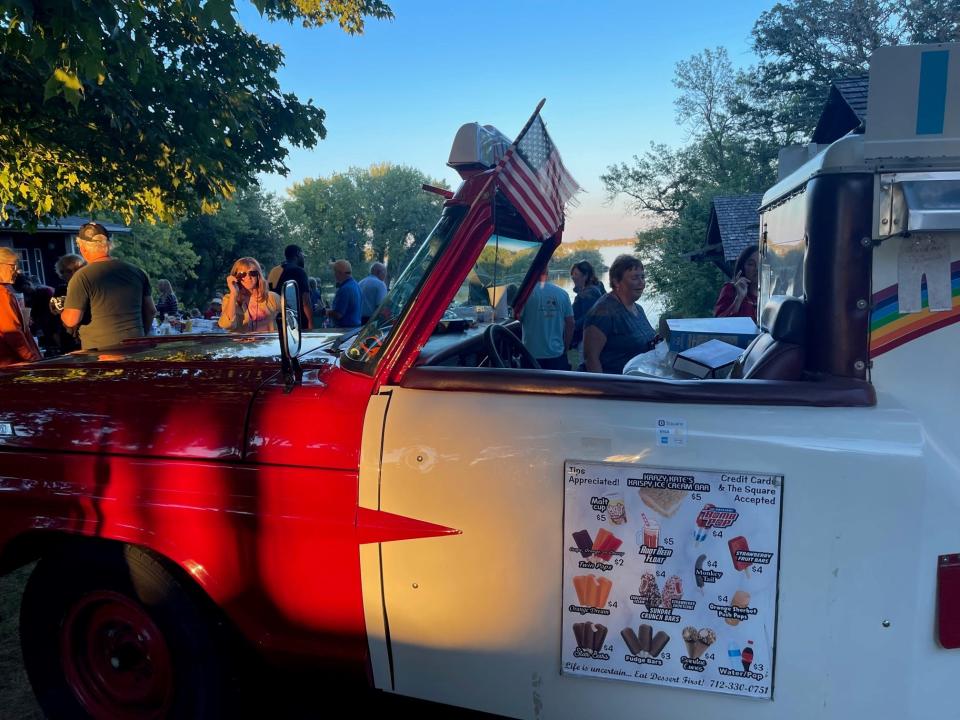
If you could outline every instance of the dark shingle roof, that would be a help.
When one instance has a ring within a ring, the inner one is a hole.
[[[828,97],[811,139],[814,143],[825,144],[835,141],[857,127],[866,120],[869,81],[869,75],[861,75],[836,80],[832,82]]]
[[[741,250],[749,245],[757,245],[759,240],[759,208],[762,198],[762,193],[753,193],[739,196],[714,197],[711,204],[711,216],[708,228],[708,245],[722,244],[724,260],[735,261]]]

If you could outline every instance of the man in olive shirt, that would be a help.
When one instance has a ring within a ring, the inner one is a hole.
[[[77,240],[79,251],[88,264],[75,273],[68,284],[65,306],[60,318],[68,329],[78,326],[86,315],[90,322],[80,327],[81,346],[83,350],[104,348],[116,345],[126,339],[145,336],[156,311],[148,278],[141,269],[124,261],[110,256],[112,247],[108,231],[98,223],[88,223],[81,227]]]

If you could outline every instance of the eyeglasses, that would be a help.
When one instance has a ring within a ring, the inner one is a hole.
[[[239,280],[243,280],[245,277],[249,276],[252,278],[259,278],[260,272],[256,270],[245,271],[247,272],[242,271],[235,273],[235,277]]]

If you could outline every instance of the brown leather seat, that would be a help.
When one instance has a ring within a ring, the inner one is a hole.
[[[806,356],[804,345],[805,339],[805,305],[802,299],[789,296],[772,296],[761,313],[761,333],[748,347],[735,364],[730,375],[730,379],[800,380],[804,371]]]

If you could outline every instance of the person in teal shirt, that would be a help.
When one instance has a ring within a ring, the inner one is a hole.
[[[574,319],[572,307],[568,294],[556,285],[547,281],[547,275],[545,271],[527,299],[520,316],[523,342],[543,369],[569,370],[570,366],[566,353],[574,333]]]

